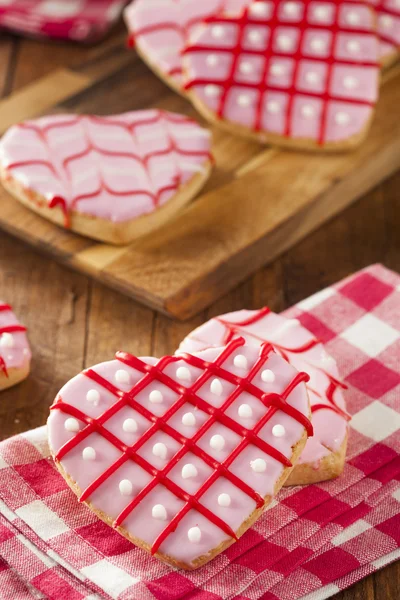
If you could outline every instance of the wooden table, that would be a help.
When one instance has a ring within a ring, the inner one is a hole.
[[[20,242],[0,232],[0,297],[11,304],[28,328],[34,356],[31,375],[27,381],[3,394],[0,406],[0,439],[44,424],[49,406],[60,387],[70,378],[85,367],[110,358],[116,350],[122,349],[135,354],[160,356],[174,351],[182,338],[195,326],[214,315],[242,308],[254,309],[267,304],[278,312],[324,287],[373,262],[382,262],[388,267],[400,272],[400,172],[333,220],[194,319],[184,323],[177,323],[45,258]],[[2,34],[0,41],[0,99],[59,67],[74,65],[96,57],[104,48],[120,42],[125,34],[122,25],[100,46],[90,48],[25,40]],[[398,600],[400,587],[400,561],[365,579],[346,591],[335,596],[336,600]]]

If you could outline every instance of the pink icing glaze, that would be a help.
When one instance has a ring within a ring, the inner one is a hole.
[[[195,38],[203,21],[210,16],[222,10],[237,13],[247,4],[249,0],[177,0],[134,0],[125,10],[124,14],[126,23],[134,42],[165,75],[169,77],[178,85],[182,84],[182,51],[189,40]]]
[[[372,11],[360,3],[333,0],[302,2],[252,0],[241,16],[216,15],[199,32],[195,40],[190,42],[185,51],[186,82],[184,86],[219,117],[256,131],[269,132],[287,137],[312,139],[320,144],[343,141],[361,131],[367,124],[377,99],[378,81],[378,43],[374,28]],[[210,65],[210,55],[215,57],[214,64]]]
[[[16,368],[21,369],[29,365],[31,358],[31,353],[26,333],[26,328],[22,326],[13,312],[10,306],[0,300],[0,375],[3,373],[7,375],[9,369]]]
[[[327,353],[323,345],[295,319],[290,320],[264,309],[260,311],[241,310],[212,319],[192,332],[180,345],[179,351],[196,352],[210,346],[221,346],[234,336],[243,336],[247,343],[258,345],[267,341],[271,343],[277,352],[282,354],[297,370],[307,372],[310,377],[308,389],[313,416],[314,436],[309,438],[298,463],[310,463],[317,464],[322,458],[339,449],[345,438],[347,431],[346,405],[340,385],[334,387],[331,400],[329,393],[332,378],[338,382],[339,374],[335,360]],[[334,403],[340,409],[339,413],[332,411],[332,398]],[[304,347],[303,351],[289,352],[287,348],[298,349]],[[328,408],[315,410],[315,407],[322,405]],[[250,324],[241,324],[250,321]]]
[[[146,110],[105,117],[66,115],[49,116],[17,125],[8,130],[0,143],[0,165],[26,188],[46,197],[50,206],[60,206],[67,215],[72,210],[117,222],[121,222],[150,213],[174,196],[180,186],[204,169],[206,161],[210,159],[210,133],[188,118],[159,110]]]
[[[72,379],[60,391],[48,421],[49,441],[53,454],[60,456],[61,464],[94,506],[122,524],[131,534],[153,546],[161,533],[175,517],[174,531],[170,531],[160,545],[159,550],[189,564],[227,539],[227,535],[218,524],[219,520],[234,532],[257,506],[257,498],[272,494],[285,462],[291,457],[293,446],[299,441],[305,430],[298,417],[306,424],[309,407],[304,377],[266,345],[263,349],[244,344],[244,340],[235,340],[225,348],[212,348],[191,357],[187,355],[158,359],[150,358],[136,359],[120,352],[115,360],[100,364]],[[298,409],[296,419],[280,409],[266,408],[295,381],[299,380],[287,395],[286,410]],[[79,426],[80,433],[88,422],[87,436],[65,430],[66,419],[80,415]],[[161,468],[169,475],[164,485],[159,481],[151,491],[142,492]],[[103,418],[105,430],[116,436],[117,443],[105,438],[104,429],[90,426],[91,419]],[[152,517],[152,508],[161,503],[167,511],[167,520],[163,521]],[[128,479],[133,485],[132,496],[123,496],[119,490],[119,483]],[[226,444],[221,450],[210,447],[210,440],[215,435],[222,435]],[[100,485],[92,483],[118,460],[120,466],[106,477]],[[182,467],[188,464],[196,466],[197,476],[182,478]],[[189,542],[188,532],[193,526],[201,529],[201,541]],[[155,443],[164,443],[168,454],[165,458],[152,454]],[[265,460],[265,472],[255,472],[249,463],[258,458]],[[274,383],[264,383],[261,374],[266,369],[272,369],[276,377]],[[133,417],[137,425],[137,432],[124,432],[123,423]],[[252,416],[246,418],[238,416],[238,408],[247,403],[252,409]],[[96,455],[95,460],[85,461],[81,452],[88,447],[94,448]],[[232,504],[228,507],[219,506],[218,498],[221,493],[229,494]],[[149,394],[156,390],[162,393],[162,403],[151,403]],[[272,429],[277,423],[285,427],[284,437],[273,436]],[[190,380],[178,379],[177,372],[181,366],[189,370]],[[211,390],[211,383],[217,375],[222,386],[219,394]],[[184,424],[181,417],[190,412],[195,416],[196,424]],[[87,400],[89,390],[95,390],[100,394],[98,403]],[[248,366],[235,366],[238,354],[245,357]],[[115,374],[122,370],[129,376],[127,383],[117,383],[122,379]],[[198,509],[193,508],[190,499],[195,494],[202,506]],[[135,446],[135,458],[129,460],[126,447]],[[141,500],[129,513],[127,507],[138,495]],[[258,437],[246,441],[245,434],[254,429]],[[184,498],[169,488],[175,486],[188,495]],[[203,486],[210,476],[215,478],[203,494]],[[210,417],[215,409],[224,406],[220,416]],[[267,454],[258,444],[270,444],[271,449]],[[176,516],[186,503],[189,510],[183,515]],[[246,379],[256,387],[243,389]],[[146,365],[158,366],[156,376]],[[110,409],[115,412],[112,416],[100,417]],[[221,462],[229,469],[221,476]],[[206,459],[197,452],[196,447],[206,452]],[[281,456],[279,460],[271,456],[274,452]],[[214,516],[207,519],[207,508]],[[185,392],[188,388],[195,391],[193,395]],[[260,400],[265,392],[266,405]],[[235,483],[233,477],[239,478],[241,485]],[[232,418],[227,424],[222,422],[228,417]],[[179,460],[172,458],[180,451]],[[188,440],[194,438],[194,447]]]

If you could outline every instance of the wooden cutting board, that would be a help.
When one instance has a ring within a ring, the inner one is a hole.
[[[217,167],[201,196],[165,227],[127,247],[117,248],[91,241],[53,225],[22,206],[4,191],[0,190],[0,227],[66,264],[158,310],[182,320],[191,317],[346,207],[400,167],[400,65],[385,73],[378,110],[368,139],[355,153],[324,155],[300,153],[264,147],[214,129],[214,152]],[[69,112],[107,114],[142,108],[157,107],[197,116],[188,102],[171,91],[149,71],[133,52],[127,52],[121,42],[99,52],[95,59],[75,70],[58,70],[0,102],[0,134],[15,122],[49,113]]]

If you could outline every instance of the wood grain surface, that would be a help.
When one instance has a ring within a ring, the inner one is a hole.
[[[364,193],[400,168],[400,120],[397,115],[400,102],[400,64],[385,72],[381,95],[371,131],[365,143],[356,152],[333,154],[309,154],[262,147],[257,143],[232,136],[215,128],[213,150],[216,161],[216,168],[201,196],[162,228],[124,248],[98,243],[57,227],[21,205],[0,188],[0,227],[68,265],[153,308],[182,320],[187,319],[205,308],[263,265],[271,261],[356,200]],[[37,57],[34,42],[29,42],[32,58],[23,50],[16,64],[12,84],[9,75],[3,75],[10,92],[0,103],[0,133],[17,121],[50,112],[116,113],[139,108],[158,107],[195,116],[194,110],[186,100],[173,92],[152,74],[134,52],[126,52],[122,33],[118,33],[94,49],[83,49],[80,61],[77,47],[67,56],[61,50],[58,63],[55,56],[46,60],[46,44]],[[31,74],[26,66],[33,59],[45,66],[42,75],[36,62]],[[12,62],[16,58],[6,46],[3,54]]]
[[[324,287],[373,262],[381,262],[400,273],[400,173],[397,173],[338,216],[304,239],[265,268],[258,269],[252,277],[197,316],[184,323],[174,321],[50,259],[10,236],[0,231],[0,297],[13,305],[17,313],[28,327],[33,353],[32,373],[28,380],[13,389],[2,393],[0,399],[0,439],[44,424],[49,406],[59,388],[71,377],[83,368],[111,357],[116,350],[121,349],[141,355],[153,354],[159,356],[173,351],[183,336],[205,319],[220,313],[245,307],[255,309],[267,304],[275,311],[280,311]],[[94,48],[81,48],[68,45],[19,40],[10,36],[0,38],[0,94],[4,97],[55,70],[72,68],[86,61],[85,75],[93,79],[98,77],[98,56],[108,52],[110,72],[115,68],[113,48],[118,47],[124,34],[121,28],[101,46]],[[398,600],[400,587],[400,561],[376,573],[336,596],[334,600]],[[143,90],[143,98],[166,94],[164,86],[153,80],[155,91]],[[106,99],[118,106],[127,99],[114,98],[112,86],[101,90]],[[139,68],[143,83],[150,80],[145,66]],[[130,73],[126,71],[127,95],[131,89]],[[225,166],[218,175],[222,182],[227,172]],[[85,107],[85,96],[83,92],[80,106]]]

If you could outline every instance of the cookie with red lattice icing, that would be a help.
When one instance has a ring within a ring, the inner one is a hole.
[[[30,368],[31,353],[26,333],[26,327],[20,324],[10,305],[0,301],[0,391],[10,387],[22,381],[28,376]]]
[[[234,132],[255,138],[261,141],[310,149],[343,149],[355,146],[362,140],[368,129],[377,99],[379,74],[378,47],[373,11],[361,2],[338,0],[252,0],[239,16],[232,16],[222,12],[209,18],[206,25],[186,47],[184,60],[185,86],[195,106],[206,118]]]
[[[126,243],[162,225],[194,196],[206,181],[211,170],[210,133],[187,117],[160,110],[146,110],[105,117],[85,115],[55,115],[21,123],[9,129],[0,142],[0,175],[4,186],[24,204],[55,223],[87,236],[117,244]]]
[[[130,33],[129,44],[134,45],[145,62],[169,85],[178,92],[182,92],[182,51],[190,40],[195,38],[205,19],[223,10],[237,14],[242,8],[248,4],[249,0],[176,0],[134,0],[125,10],[124,15],[127,26]]]
[[[383,66],[388,66],[397,60],[400,55],[400,0],[366,0],[375,10],[377,17],[377,29],[379,37],[379,54],[380,60]]]
[[[75,493],[101,518],[134,543],[173,565],[192,570],[207,562],[238,539],[263,512],[285,481],[312,431],[309,415],[309,401],[305,382],[308,378],[275,353],[268,343],[257,349],[240,338],[230,342],[223,348],[210,348],[203,352],[163,358],[138,358],[119,351],[115,360],[97,365],[74,378],[61,389],[52,407],[48,423],[49,444],[57,466]],[[273,382],[267,376],[271,371],[276,375]]]
[[[256,311],[242,310],[216,317],[199,327],[187,336],[180,346],[179,351],[197,352],[209,347],[218,347],[240,336],[244,337],[247,343],[259,346],[264,343],[272,344],[275,351],[301,372],[305,372],[311,377],[307,385],[310,400],[314,435],[308,439],[305,449],[286,483],[288,485],[313,483],[338,476],[343,471],[347,441],[348,417],[343,391],[346,387],[340,380],[336,362],[327,352],[322,344],[296,319],[288,319],[272,312],[267,308]],[[274,375],[271,371],[268,377],[273,382]]]

